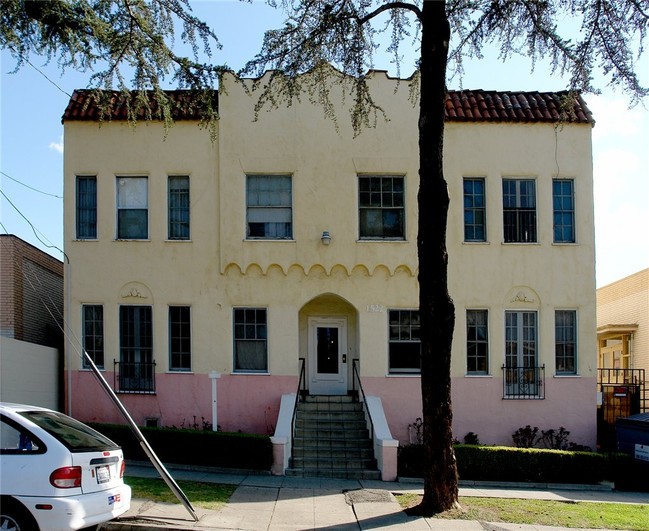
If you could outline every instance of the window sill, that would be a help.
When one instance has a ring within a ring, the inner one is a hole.
[[[77,238],[73,239],[73,242],[97,242],[100,240],[97,238]]]
[[[234,371],[230,374],[233,376],[239,376],[241,375],[246,376],[269,376],[272,374],[269,372],[262,372],[242,371]]]
[[[501,242],[501,245],[508,246],[512,245],[513,246],[519,245],[526,246],[540,246],[542,242],[503,242],[505,241]]]
[[[525,401],[540,401],[545,400],[545,396],[533,396],[529,395],[531,396],[506,396],[502,397],[503,402],[504,401],[518,401],[516,402]]]
[[[492,244],[488,241],[463,241],[462,243],[466,245],[489,245]]]
[[[579,243],[577,242],[552,242],[552,245],[555,246],[579,246]]]
[[[189,238],[185,239],[164,239],[165,243],[190,243],[193,241]]]
[[[266,242],[279,243],[277,242],[284,243],[296,243],[296,239],[287,239],[279,238],[281,239],[269,238],[246,238],[242,241],[247,242]]]
[[[467,373],[463,376],[466,378],[486,379],[492,379],[494,376],[491,374],[477,374]]]
[[[89,367],[83,367],[79,369],[82,372],[93,372],[91,368]],[[105,367],[97,367],[97,369],[101,372],[106,372],[106,371]]]
[[[577,379],[581,378],[581,374],[555,374],[554,373],[553,378],[562,379]]]
[[[418,373],[387,373],[386,376],[388,378],[420,378],[422,374]]]
[[[145,238],[141,239],[135,238],[130,239],[128,238],[115,238],[114,241],[117,242],[149,242],[153,241],[149,238]]]
[[[165,370],[165,374],[172,374],[177,375],[175,374],[190,375],[194,375],[194,372],[190,370],[175,370],[171,369],[166,371]]]
[[[404,244],[409,243],[409,241],[405,239],[391,239],[383,238],[373,239],[367,238],[369,239],[358,239],[357,238],[356,243],[395,243]]]

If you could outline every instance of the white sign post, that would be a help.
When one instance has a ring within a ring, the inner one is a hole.
[[[212,431],[218,431],[217,414],[217,380],[221,375],[216,371],[210,371],[209,375],[212,385],[211,384],[212,392]]]

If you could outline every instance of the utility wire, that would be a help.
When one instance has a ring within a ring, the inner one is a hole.
[[[66,261],[69,263],[69,260],[65,252],[57,246],[53,244],[47,238],[44,234],[40,233],[49,243],[44,242],[39,235],[39,233],[33,224],[14,204],[0,188],[0,193],[7,201],[30,226],[34,234],[41,244],[48,248],[57,250],[64,256]]]
[[[60,199],[64,198],[61,196],[46,192],[43,191],[30,186],[12,177],[6,173],[0,170],[0,174],[9,179],[29,189],[42,194],[45,195]]]

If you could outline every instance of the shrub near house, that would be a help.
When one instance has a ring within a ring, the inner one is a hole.
[[[272,447],[269,436],[170,428],[139,428],[157,455],[163,463],[250,470],[269,471],[272,463]],[[128,460],[144,460],[148,459],[136,439],[127,426],[102,424],[92,424],[93,427],[120,445],[123,449],[124,454]]]

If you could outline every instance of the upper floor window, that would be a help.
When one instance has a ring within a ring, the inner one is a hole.
[[[170,371],[191,371],[191,329],[190,306],[169,306],[169,348],[170,354],[169,367]]]
[[[98,368],[104,368],[104,342],[103,319],[103,306],[99,305],[82,305],[82,343],[84,349]],[[83,360],[83,368],[89,368],[90,366],[84,355]]]
[[[76,180],[76,239],[97,239],[97,180],[95,176],[78,176]]]
[[[577,320],[576,311],[572,310],[557,310],[555,313],[555,365],[557,374],[576,374],[577,370],[576,362],[577,352]]]
[[[267,337],[267,310],[263,308],[235,308],[234,313],[234,372],[267,372],[268,368]]]
[[[486,241],[486,213],[485,190],[485,178],[465,178],[463,182],[464,206],[464,237],[466,242],[476,241],[481,242]]]
[[[186,240],[190,238],[190,207],[189,176],[168,176],[168,240]]]
[[[405,207],[404,176],[359,176],[359,239],[405,239]]]
[[[571,179],[553,179],[553,230],[555,243],[575,243],[575,214],[574,191],[574,181]]]
[[[420,318],[418,310],[389,310],[389,373],[419,373],[421,369],[421,359]]]
[[[292,179],[290,175],[247,175],[246,181],[247,193],[247,239],[292,239]]]
[[[488,374],[488,310],[466,310],[466,317],[467,341],[467,374]]]
[[[535,181],[531,179],[503,179],[503,211],[504,241],[515,243],[528,243],[537,241],[536,220],[536,202]]]
[[[117,239],[148,239],[148,181],[147,177],[117,177]]]

